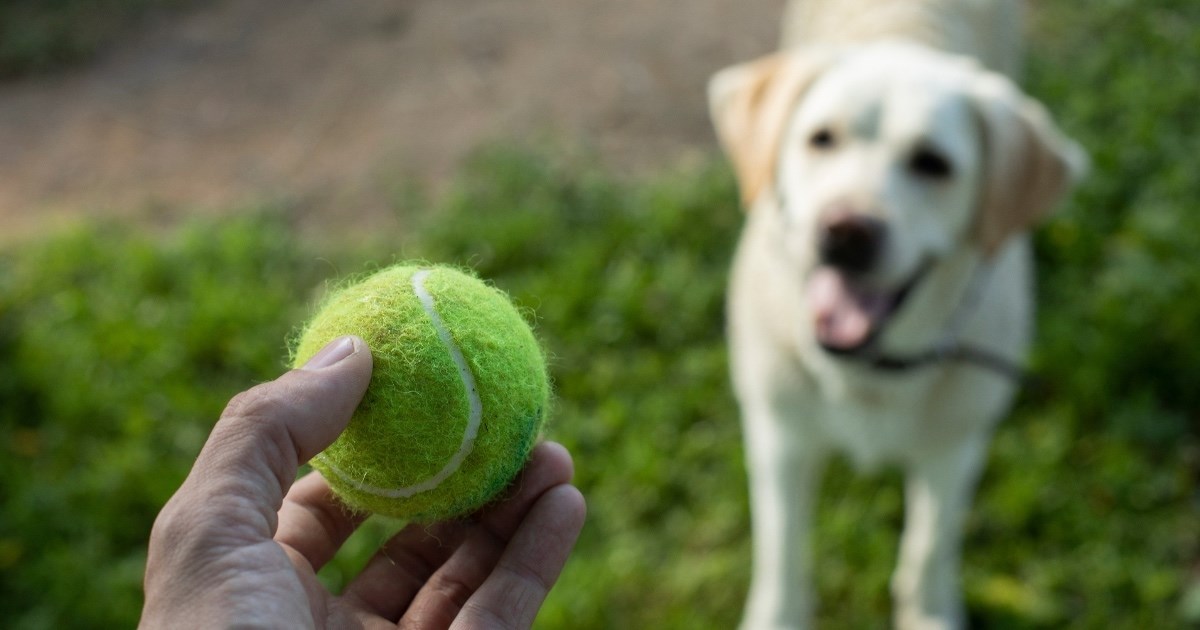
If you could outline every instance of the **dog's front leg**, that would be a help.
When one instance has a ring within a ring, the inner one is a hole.
[[[962,530],[969,510],[977,479],[986,458],[987,436],[979,435],[956,447],[910,462],[907,468],[905,526],[901,542],[899,563],[892,579],[892,590],[895,601],[895,625],[902,630],[947,630],[965,627],[965,618],[959,573]]]
[[[825,458],[822,449],[798,441],[793,418],[783,416],[776,411],[757,413],[750,412],[745,416],[747,468],[749,472],[754,554],[751,586],[742,624],[743,630],[810,628],[814,607],[813,586],[811,580],[811,515]]]

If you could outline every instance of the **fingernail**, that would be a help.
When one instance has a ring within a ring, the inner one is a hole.
[[[334,340],[328,344],[320,351],[306,362],[302,369],[309,370],[315,370],[325,368],[333,365],[341,361],[354,353],[354,342],[352,338],[348,336],[344,336]]]

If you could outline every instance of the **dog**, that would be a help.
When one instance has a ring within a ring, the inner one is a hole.
[[[823,467],[831,454],[841,452],[864,471],[885,464],[900,466],[905,475],[905,522],[892,586],[894,624],[901,628],[958,628],[966,621],[958,577],[962,531],[994,427],[1012,404],[1031,333],[1033,308],[1031,248],[1027,232],[1063,198],[1087,170],[1087,156],[1013,80],[1021,58],[1020,2],[1013,0],[794,0],[787,8],[781,52],[718,72],[709,82],[709,105],[719,141],[732,162],[747,215],[731,270],[727,309],[731,375],[742,418],[751,498],[753,569],[743,628],[807,628],[814,616],[810,524]]]

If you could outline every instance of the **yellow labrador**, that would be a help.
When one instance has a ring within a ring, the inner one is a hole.
[[[993,427],[1010,406],[1030,334],[1032,310],[1030,246],[1025,232],[1054,206],[1086,169],[1086,154],[1056,129],[1046,112],[1006,76],[1019,62],[1019,2],[998,0],[799,0],[789,6],[783,52],[720,72],[710,82],[710,105],[719,137],[733,163],[748,213],[732,272],[728,307],[732,374],[743,418],[750,482],[755,553],[752,583],[744,618],[744,628],[797,628],[811,623],[810,513],[827,455],[840,450],[865,469],[884,463],[902,466],[906,474],[906,515],[898,565],[892,579],[896,625],[903,628],[956,628],[964,622],[958,570],[962,529]]]

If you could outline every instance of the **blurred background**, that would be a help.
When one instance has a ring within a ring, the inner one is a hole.
[[[739,426],[727,380],[722,305],[728,263],[741,220],[733,181],[708,128],[703,86],[711,72],[773,49],[783,0],[575,0],[257,0],[6,0],[0,7],[0,618],[11,628],[130,627],[139,617],[146,538],[158,510],[177,487],[229,397],[284,370],[288,339],[332,280],[411,257],[470,265],[537,313],[537,328],[551,356],[558,398],[548,436],[570,447],[591,511],[576,552],[538,621],[540,628],[730,628],[738,619],[749,573],[748,515]],[[1038,233],[1040,330],[1032,366],[1037,378],[998,433],[967,532],[963,579],[973,628],[1200,628],[1200,313],[1200,182],[1195,161],[1200,93],[1200,5],[1190,0],[1039,0],[1030,11],[1026,86],[1092,154],[1094,172],[1076,196]],[[884,628],[903,499],[897,472],[862,477],[838,461],[823,487],[818,526],[820,621],[827,628]],[[398,523],[369,521],[321,576],[338,589]]]

